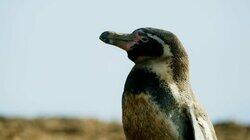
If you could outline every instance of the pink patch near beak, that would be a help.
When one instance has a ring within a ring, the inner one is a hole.
[[[137,34],[136,33],[134,40],[134,41],[129,42],[119,47],[126,51],[130,50],[130,49],[134,44],[138,44],[138,43],[141,39],[141,37]]]

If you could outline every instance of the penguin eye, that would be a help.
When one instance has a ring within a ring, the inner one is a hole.
[[[142,37],[141,39],[142,43],[143,41],[144,43],[149,41],[150,40],[146,37]]]

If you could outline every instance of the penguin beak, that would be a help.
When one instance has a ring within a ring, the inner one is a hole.
[[[135,40],[135,35],[133,34],[121,34],[113,32],[107,31],[103,32],[100,36],[99,39],[108,44],[110,44],[118,47],[126,51],[130,50],[130,49],[135,43],[134,38]]]

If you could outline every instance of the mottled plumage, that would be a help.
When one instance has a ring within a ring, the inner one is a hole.
[[[101,40],[105,42],[119,47],[126,51],[127,51],[129,59],[136,63],[128,76],[126,82],[122,99],[123,126],[126,137],[126,139],[131,140],[149,139],[152,140],[216,140],[216,136],[212,124],[208,118],[207,114],[198,102],[193,94],[189,79],[189,65],[188,56],[183,46],[177,37],[171,32],[153,28],[140,28],[129,34],[119,34],[112,32],[104,32],[100,37]]]

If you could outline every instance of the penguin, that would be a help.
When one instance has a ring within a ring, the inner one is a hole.
[[[206,112],[198,101],[193,92],[190,84],[189,67],[189,62],[187,53],[177,36],[171,32],[154,28],[147,27],[137,29],[131,33],[127,34],[123,34],[107,31],[102,33],[99,38],[105,43],[116,46],[126,51],[129,59],[135,63],[126,80],[122,97],[122,122],[125,135],[127,140],[217,140],[213,126]]]

